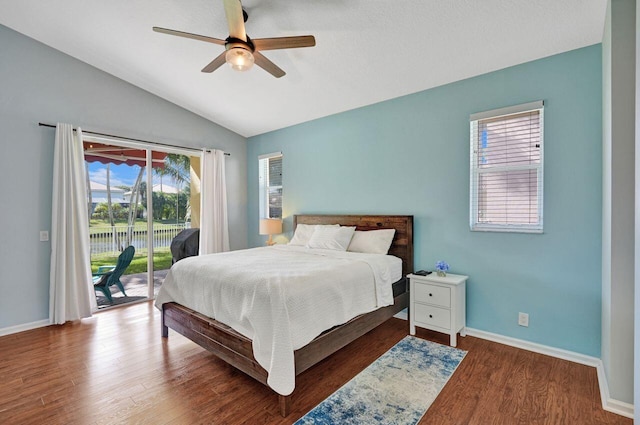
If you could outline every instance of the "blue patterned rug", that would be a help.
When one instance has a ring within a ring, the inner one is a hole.
[[[466,351],[438,344],[411,336],[407,336],[355,377],[296,422],[295,425],[314,425],[383,424],[404,425],[415,424],[420,420],[465,356]]]

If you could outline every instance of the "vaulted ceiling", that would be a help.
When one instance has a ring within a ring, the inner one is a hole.
[[[225,39],[229,33],[221,0],[46,0],[0,0],[0,24],[4,25],[148,91],[247,137],[408,94],[499,69],[601,42],[603,34],[606,0],[306,0],[244,0],[243,5],[249,15],[246,28],[251,38],[315,35],[317,46],[308,48],[262,52],[287,73],[283,78],[275,78],[257,66],[246,72],[236,72],[226,65],[211,74],[201,73],[201,69],[224,50],[223,46],[152,32],[152,26],[158,26]]]

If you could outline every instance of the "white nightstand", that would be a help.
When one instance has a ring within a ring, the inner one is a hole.
[[[450,345],[454,347],[457,345],[457,333],[464,337],[466,334],[465,330],[466,322],[466,282],[468,276],[448,274],[444,277],[437,276],[436,271],[426,276],[422,276],[411,274],[407,276],[410,280],[410,308],[409,314],[410,334],[415,336],[416,326],[440,332],[450,334]]]

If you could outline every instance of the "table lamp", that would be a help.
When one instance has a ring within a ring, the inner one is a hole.
[[[259,235],[270,235],[266,243],[269,247],[270,246],[276,243],[272,239],[272,235],[277,234],[282,234],[282,221],[279,219],[265,218],[267,219],[260,219],[259,230]]]

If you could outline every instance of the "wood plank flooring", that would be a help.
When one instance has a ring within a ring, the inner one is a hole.
[[[279,417],[276,394],[171,330],[168,340],[160,338],[160,315],[149,302],[102,312],[87,320],[0,337],[0,424],[289,424],[293,422],[362,370],[407,334],[407,321],[392,319],[300,376],[292,400],[292,414],[286,418]],[[419,424],[611,424],[632,425],[632,420],[602,410],[595,369],[588,367],[471,337],[459,338],[459,347],[468,351],[467,356]],[[419,329],[417,336],[446,344],[448,337]]]

